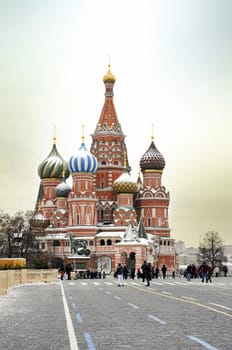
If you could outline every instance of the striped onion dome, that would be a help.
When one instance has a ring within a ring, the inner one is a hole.
[[[38,170],[39,177],[42,179],[47,178],[53,178],[60,179],[62,178],[63,170],[65,174],[65,179],[66,177],[67,179],[70,174],[67,163],[60,155],[56,147],[55,137],[52,149],[50,153],[46,159],[39,165]]]
[[[88,172],[95,173],[97,169],[98,164],[97,163],[97,159],[93,154],[88,151],[84,143],[83,141],[81,145],[76,154],[71,157],[68,162],[68,167],[71,173],[80,172]]]
[[[55,191],[56,197],[68,197],[69,192],[71,191],[71,187],[67,184],[64,178],[63,178],[62,182],[60,184],[56,186]]]
[[[114,181],[113,186],[113,190],[117,193],[135,193],[137,190],[137,184],[131,180],[131,177],[126,168],[124,168],[122,173],[119,177],[119,178]]]
[[[165,159],[156,147],[153,140],[152,140],[151,144],[149,148],[141,158],[140,161],[140,167],[142,171],[147,170],[163,170],[165,166]]]

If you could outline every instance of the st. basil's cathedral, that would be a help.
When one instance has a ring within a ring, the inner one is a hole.
[[[85,145],[84,133],[82,129],[82,142],[77,152],[66,161],[62,157],[58,151],[56,143],[56,137],[54,136],[52,149],[47,158],[38,166],[38,173],[41,180],[32,223],[32,229],[40,250],[48,253],[52,258],[52,266],[57,267],[62,263],[72,263],[75,269],[81,271],[89,270],[110,272],[114,271],[119,262],[126,266],[133,271],[137,271],[145,260],[155,266],[161,267],[164,263],[171,274],[175,271],[178,263],[174,245],[174,240],[170,235],[168,213],[170,197],[162,183],[162,174],[165,167],[165,159],[156,147],[153,134],[149,148],[140,158],[140,171],[137,182],[132,181],[130,174],[131,168],[129,164],[125,139],[113,102],[115,77],[112,73],[109,65],[107,74],[103,77],[105,88],[105,99],[101,114],[92,137],[92,141],[90,151]],[[72,187],[65,181],[71,176]]]

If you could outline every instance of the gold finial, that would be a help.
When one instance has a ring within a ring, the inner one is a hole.
[[[114,83],[116,79],[114,75],[112,73],[110,68],[111,68],[110,60],[110,56],[109,58],[108,71],[104,77],[103,76],[103,81],[105,82],[109,81],[107,82],[111,82]]]
[[[152,136],[151,139],[153,143],[154,141],[154,125],[152,123]]]
[[[82,142],[84,145],[84,137],[85,139],[84,134],[84,125],[82,125]]]
[[[56,144],[56,127],[54,124],[54,131],[53,144]]]

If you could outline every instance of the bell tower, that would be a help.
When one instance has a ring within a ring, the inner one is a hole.
[[[95,131],[92,135],[91,153],[98,159],[98,168],[96,172],[94,185],[96,194],[98,201],[98,222],[107,223],[113,223],[113,212],[116,206],[115,201],[117,200],[117,196],[113,188],[113,182],[123,173],[123,168],[124,154],[126,154],[126,160],[127,158],[127,150],[125,142],[125,136],[122,131],[115,108],[113,98],[114,94],[113,90],[116,79],[112,73],[109,64],[108,71],[103,78],[103,80],[105,87],[105,99],[102,111],[96,127]],[[130,169],[127,161],[127,168]]]

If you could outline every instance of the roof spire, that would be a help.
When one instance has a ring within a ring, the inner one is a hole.
[[[153,143],[154,141],[154,124],[152,124],[152,134],[151,139]]]
[[[82,144],[84,144],[85,137],[84,136],[84,125],[82,125]]]
[[[53,140],[53,144],[56,144],[56,126],[54,123],[54,133]]]

